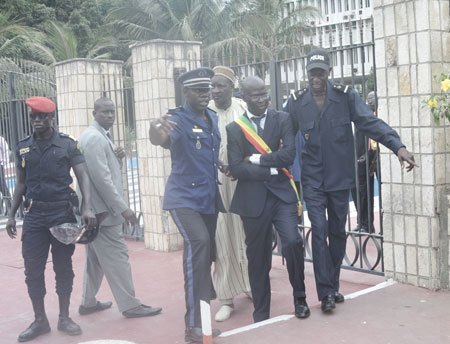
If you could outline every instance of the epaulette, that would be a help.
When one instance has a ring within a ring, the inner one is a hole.
[[[348,93],[350,91],[351,87],[352,86],[341,84],[336,83],[334,84],[333,85],[333,89],[334,89],[340,92],[344,93]]]
[[[62,137],[68,138],[74,141],[77,141],[77,139],[73,136],[65,133],[59,132],[59,136]]]
[[[25,141],[31,138],[31,135],[29,135],[25,137],[18,141],[20,142]]]
[[[292,97],[294,101],[296,101],[300,99],[301,99],[302,96],[306,93],[307,89],[308,88],[304,88],[302,89],[301,89],[291,93],[291,97]]]
[[[178,107],[174,108],[170,108],[168,109],[166,114],[168,114],[172,115],[178,112],[184,108],[181,106]]]

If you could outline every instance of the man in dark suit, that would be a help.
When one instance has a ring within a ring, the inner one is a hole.
[[[238,181],[235,193],[231,202],[230,211],[242,217],[246,239],[250,283],[253,297],[254,309],[253,316],[255,323],[269,318],[271,294],[269,274],[272,257],[272,224],[276,228],[281,239],[282,253],[286,260],[289,277],[293,290],[295,315],[300,318],[306,318],[311,314],[306,301],[304,278],[304,268],[303,245],[298,229],[297,198],[287,176],[280,170],[292,166],[295,154],[295,141],[288,113],[268,110],[269,98],[263,80],[256,77],[248,77],[242,82],[241,89],[243,99],[247,104],[248,110],[245,114],[245,120],[250,120],[255,130],[270,148],[272,152],[267,154],[260,154],[246,138],[240,126],[235,121],[226,127],[228,142],[228,160],[231,173]]]

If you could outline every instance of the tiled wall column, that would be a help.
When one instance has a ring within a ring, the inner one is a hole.
[[[409,173],[401,170],[397,158],[386,149],[381,151],[383,209],[384,213],[384,260],[386,275],[399,281],[434,289],[448,286],[448,275],[443,280],[442,267],[449,265],[448,244],[448,226],[442,224],[441,217],[443,195],[450,184],[450,123],[442,120],[439,125],[433,122],[429,109],[422,103],[433,92],[438,91],[440,85],[433,80],[433,76],[449,71],[450,63],[449,0],[374,0],[375,47],[377,67],[376,71],[379,102],[378,114],[397,130],[408,149],[413,152],[416,160],[420,167]],[[447,240],[447,244],[442,246],[442,240]]]
[[[88,127],[94,119],[92,114],[95,100],[103,96],[105,96],[113,100],[116,105],[116,120],[111,132],[116,145],[124,147],[125,142],[124,127],[124,114],[123,95],[122,62],[118,61],[94,59],[71,59],[56,64],[55,66],[58,112],[59,130],[78,138],[84,129]],[[124,168],[123,175],[124,195],[127,195],[128,191],[126,174]]]
[[[117,111],[117,116],[115,125],[113,129],[114,140],[119,145],[123,146],[124,134],[117,129],[123,127],[123,108],[121,90],[122,92],[122,62],[118,61],[87,59],[71,59],[56,64],[55,67],[58,109],[59,130],[78,138],[83,130],[90,125],[93,119],[92,113],[95,100],[104,95],[110,98],[116,103]]]
[[[148,134],[150,121],[166,113],[168,108],[176,107],[175,82],[174,74],[181,69],[189,70],[200,66],[200,51],[201,43],[197,42],[153,40],[132,46],[133,75],[136,115],[136,126],[137,148],[139,156],[140,196],[145,226],[145,243],[148,248],[163,251],[170,251],[182,248],[183,241],[167,211],[162,210],[165,183],[170,173],[171,168],[169,151],[150,144]]]

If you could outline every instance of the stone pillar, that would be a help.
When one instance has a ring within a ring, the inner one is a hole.
[[[434,123],[428,108],[423,106],[423,101],[439,88],[438,83],[433,80],[433,76],[449,71],[450,63],[449,0],[374,0],[374,14],[377,88],[379,100],[379,115],[398,131],[404,144],[413,152],[420,167],[409,173],[401,170],[396,156],[386,149],[381,150],[384,244],[384,261],[386,277],[391,277],[398,281],[434,289],[448,286],[448,272],[443,281],[442,266],[449,266],[449,258],[442,241],[449,239],[447,226],[441,220],[441,204],[445,190],[450,184],[450,126],[448,121],[443,121],[439,124]]]
[[[112,135],[117,145],[124,146],[123,122],[124,124],[122,88],[122,61],[87,59],[72,59],[57,63],[55,66],[57,97],[58,109],[59,130],[78,138],[83,130],[91,124],[93,120],[92,112],[95,100],[102,96],[106,96],[112,99],[116,105],[116,121],[112,131]]]
[[[158,39],[137,44],[132,47],[133,75],[136,115],[136,126],[137,148],[139,156],[140,196],[145,226],[145,241],[146,247],[156,250],[169,251],[181,248],[184,243],[167,211],[163,211],[162,207],[165,184],[171,169],[169,151],[150,144],[148,134],[150,121],[166,113],[168,109],[182,104],[176,104],[175,75],[182,71],[192,69],[200,66],[200,42],[172,41],[166,41]]]

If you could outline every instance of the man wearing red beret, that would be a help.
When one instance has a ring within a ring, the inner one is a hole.
[[[16,184],[6,228],[8,234],[12,239],[17,236],[15,217],[16,212],[24,195],[26,199],[27,212],[24,218],[22,233],[22,254],[24,259],[25,279],[35,315],[35,321],[17,337],[19,342],[26,342],[51,331],[45,310],[44,297],[46,293],[44,273],[50,246],[56,279],[56,292],[59,298],[59,313],[58,330],[70,335],[81,335],[81,328],[69,316],[69,307],[74,275],[72,267],[72,256],[75,248],[74,244],[63,244],[50,234],[49,228],[60,224],[76,222],[70,199],[73,191],[70,187],[72,180],[69,170],[72,168],[79,183],[83,197],[82,216],[89,229],[96,225],[96,219],[91,207],[91,199],[85,161],[79,149],[76,141],[65,134],[57,132],[52,126],[56,104],[46,97],[31,97],[26,100],[29,110],[30,121],[33,128],[33,134],[20,141],[17,145],[16,154]]]

